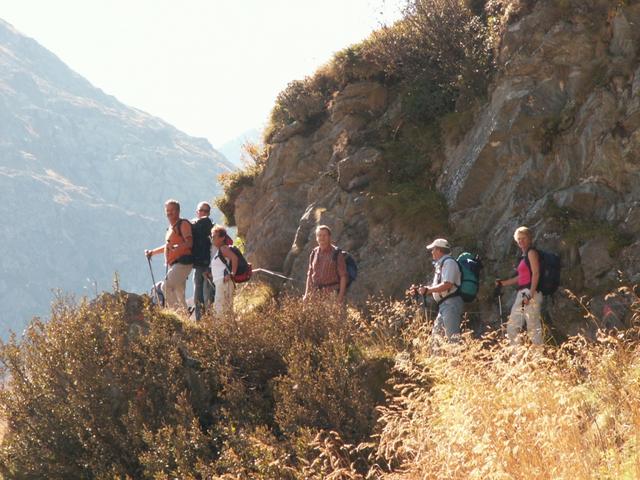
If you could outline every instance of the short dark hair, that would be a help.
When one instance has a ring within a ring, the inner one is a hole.
[[[211,235],[214,236],[222,237],[223,238],[227,236],[227,232],[225,227],[219,225],[215,225],[211,230]]]

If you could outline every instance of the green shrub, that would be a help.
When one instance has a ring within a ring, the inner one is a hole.
[[[377,64],[372,57],[371,51],[374,47],[370,38],[348,47],[336,53],[330,62],[329,67],[338,87],[343,87],[349,83],[380,78],[384,73],[382,66]]]
[[[235,213],[235,203],[244,188],[253,186],[256,177],[260,175],[264,169],[268,160],[269,150],[267,147],[248,142],[242,146],[245,154],[243,157],[247,164],[244,168],[230,173],[226,173],[219,175],[219,181],[223,188],[223,195],[219,197],[215,200],[216,207],[223,213],[226,226],[236,226]]]
[[[397,229],[420,236],[427,234],[445,234],[448,230],[448,209],[444,197],[437,191],[413,183],[393,184],[389,190],[383,193],[372,193],[369,197],[369,208],[374,220],[390,222]]]
[[[571,209],[561,208],[553,202],[548,208],[546,212],[548,218],[552,218],[557,222],[562,234],[563,240],[569,244],[582,245],[585,241],[597,238],[607,238],[609,255],[613,257],[617,256],[623,248],[633,244],[633,236],[616,225],[613,225],[605,221],[588,218]]]
[[[293,122],[310,123],[322,118],[332,94],[350,82],[373,79],[403,85],[403,102],[409,117],[420,122],[433,120],[452,110],[458,101],[466,101],[484,95],[490,76],[491,56],[489,31],[480,19],[463,0],[411,0],[406,3],[403,18],[393,25],[382,27],[368,38],[337,53],[328,64],[320,68],[313,76],[291,82],[277,97],[264,138],[267,143],[279,129]],[[472,2],[474,10],[478,6]]]
[[[434,93],[441,88],[434,98],[443,98],[437,102],[446,105],[453,103],[461,96],[473,98],[484,93],[490,76],[491,58],[488,32],[480,17],[474,14],[462,0],[409,0],[405,9],[403,18],[396,24],[383,30],[375,37],[378,41],[375,57],[386,66],[386,74],[411,84],[422,79],[428,90]]]
[[[402,94],[402,105],[403,111],[412,121],[423,123],[431,122],[454,110],[457,97],[454,91],[450,86],[439,84],[432,78],[427,75],[419,77],[404,88]]]
[[[277,95],[269,120],[269,125],[263,134],[265,143],[269,143],[276,132],[282,128],[296,121],[305,124],[317,121],[324,115],[329,96],[332,91],[332,80],[319,72],[314,77],[308,77],[303,80],[295,80],[289,83],[285,89]]]
[[[61,302],[55,307],[50,323],[34,321],[20,342],[14,338],[0,348],[1,375],[8,380],[0,394],[0,412],[7,425],[0,451],[0,473],[5,478],[156,478],[206,478],[228,474],[238,478],[295,478],[300,461],[312,459],[310,442],[322,428],[330,428],[355,441],[365,441],[373,430],[376,403],[382,399],[381,389],[391,367],[387,354],[381,355],[361,329],[362,317],[345,313],[331,304],[286,297],[233,317],[218,319],[206,317],[198,324],[183,321],[179,316],[153,308],[139,297],[118,293],[104,296],[92,304]]]
[[[193,391],[179,351],[191,340],[188,330],[177,317],[167,313],[153,312],[146,307],[138,308],[135,316],[127,312],[127,302],[124,296],[105,297],[93,305],[83,304],[77,307],[62,303],[55,306],[49,324],[34,321],[19,344],[14,338],[0,349],[3,376],[9,375],[10,380],[0,399],[3,414],[8,422],[8,430],[0,452],[0,464],[6,478],[108,478],[129,476],[140,479],[144,468],[138,455],[146,449],[145,430],[154,431],[183,417],[184,412],[178,410],[178,399],[187,392]],[[191,395],[191,415],[183,421],[206,421],[206,406]],[[215,395],[215,385],[207,375],[200,379],[204,389]],[[145,315],[148,321],[141,321],[137,315]]]

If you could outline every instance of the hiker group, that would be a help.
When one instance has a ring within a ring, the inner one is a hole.
[[[533,245],[533,235],[529,228],[522,226],[516,229],[513,237],[520,251],[515,274],[509,278],[496,280],[494,293],[499,302],[500,319],[502,323],[502,286],[516,286],[516,295],[508,319],[506,327],[507,336],[512,346],[521,342],[520,332],[525,326],[532,344],[539,345],[543,343],[542,317],[542,308],[544,295],[550,295],[557,290],[560,278],[560,260],[556,254],[537,249]],[[446,239],[440,238],[425,247],[430,251],[434,261],[435,273],[431,286],[411,286],[408,293],[415,298],[420,295],[425,303],[425,295],[432,294],[437,308],[437,314],[433,327],[433,338],[444,337],[448,340],[454,342],[458,340],[464,311],[464,303],[475,300],[479,287],[479,274],[483,266],[478,256],[465,252],[456,258],[451,256],[451,247]]]
[[[145,252],[151,269],[150,257],[164,253],[167,268],[165,280],[154,286],[155,293],[170,308],[188,310],[185,297],[186,281],[194,269],[194,304],[196,321],[200,319],[209,307],[215,316],[232,313],[235,284],[250,279],[252,268],[239,249],[233,246],[233,242],[224,227],[213,224],[210,218],[211,206],[206,202],[199,202],[194,220],[181,219],[179,202],[169,199],[165,204],[165,211],[169,225],[165,238],[165,244]],[[519,334],[525,325],[532,344],[543,344],[542,319],[543,295],[551,294],[559,287],[560,263],[557,255],[534,248],[532,231],[523,226],[516,229],[513,237],[521,253],[514,276],[494,281],[500,304],[500,317],[502,321],[501,289],[506,286],[516,286],[516,296],[506,325],[507,337],[513,345],[520,341]],[[434,275],[430,285],[412,285],[408,291],[413,298],[421,297],[425,308],[427,295],[431,295],[437,309],[432,332],[434,338],[444,338],[455,343],[459,338],[465,303],[475,300],[479,289],[479,275],[483,266],[479,256],[465,252],[454,259],[449,241],[439,237],[426,246],[434,262]],[[344,305],[349,286],[356,279],[358,271],[354,257],[333,243],[331,227],[321,224],[315,231],[317,246],[310,252],[303,300],[313,297],[328,299]]]
[[[194,295],[193,300],[196,321],[200,319],[209,307],[215,315],[223,315],[233,312],[233,295],[235,284],[246,280],[251,274],[251,268],[233,242],[224,227],[214,224],[210,218],[211,208],[208,202],[200,202],[197,207],[196,217],[190,221],[180,216],[180,205],[178,201],[171,199],[165,202],[165,213],[169,224],[163,245],[145,251],[153,277],[150,260],[155,255],[164,254],[167,271],[164,281],[155,283],[153,293],[158,303],[169,308],[189,311],[185,296],[187,279],[194,269]]]

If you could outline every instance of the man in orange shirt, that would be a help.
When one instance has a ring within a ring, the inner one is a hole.
[[[165,244],[151,250],[145,250],[145,255],[149,258],[160,253],[164,253],[166,264],[168,268],[167,275],[163,286],[167,307],[174,309],[182,308],[186,311],[187,307],[185,297],[186,281],[193,267],[192,247],[193,243],[191,225],[188,220],[180,218],[180,206],[178,201],[172,199],[165,201],[165,211],[169,224],[165,238]]]

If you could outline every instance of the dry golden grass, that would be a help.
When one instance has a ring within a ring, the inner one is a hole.
[[[239,315],[245,315],[267,306],[273,299],[275,293],[273,287],[268,284],[252,280],[251,284],[238,285],[235,291],[234,300],[234,311]]]
[[[514,351],[502,344],[488,350],[478,341],[466,341],[457,355],[434,356],[428,352],[424,341],[414,355],[400,357],[396,367],[412,380],[397,387],[399,394],[390,405],[382,409],[383,430],[378,452],[386,461],[398,466],[403,473],[388,478],[485,479],[551,479],[640,478],[640,459],[638,455],[638,437],[640,430],[640,353],[635,332],[626,336],[602,337],[600,342],[590,345],[577,339],[558,349],[544,351],[532,347]]]
[[[119,296],[91,306],[60,305],[49,325],[33,324],[22,344],[4,344],[0,350],[6,374],[14,372],[11,391],[0,394],[0,407],[16,430],[7,430],[0,451],[0,474],[8,478],[214,478],[265,480],[551,479],[640,479],[640,300],[633,289],[626,290],[633,311],[632,328],[623,333],[601,334],[595,343],[577,337],[559,347],[509,347],[497,334],[480,340],[465,337],[460,344],[435,348],[427,327],[402,302],[371,302],[365,311],[287,298],[263,302],[259,287],[242,292],[252,305],[237,317],[195,324],[144,306],[141,317],[126,309]],[[50,459],[44,464],[37,460],[45,444]],[[143,322],[132,331],[130,322]]]
[[[559,348],[522,347],[515,350],[495,338],[480,340],[466,339],[458,346],[446,347],[434,355],[429,336],[421,335],[414,342],[415,349],[397,354],[396,365],[398,382],[394,385],[395,393],[386,406],[380,407],[379,434],[375,439],[376,451],[370,454],[368,471],[354,468],[353,461],[366,446],[347,447],[337,435],[325,436],[315,444],[319,455],[314,467],[325,475],[310,478],[409,480],[426,479],[568,479],[640,479],[640,329],[614,335],[601,335],[596,343],[588,343],[582,339],[573,339]]]
[[[392,396],[379,409],[379,429],[370,442],[350,447],[334,432],[316,439],[317,460],[307,469],[308,478],[408,480],[427,479],[572,479],[640,479],[640,298],[637,286],[620,288],[609,296],[622,296],[630,307],[629,329],[623,332],[600,332],[595,343],[577,336],[559,347],[510,347],[501,333],[496,332],[480,340],[467,336],[457,345],[435,345],[426,329],[416,327],[415,322],[404,329],[404,348],[398,343]],[[585,311],[585,316],[597,325],[602,324],[582,299],[572,295]],[[367,469],[355,463],[367,451]],[[377,313],[386,311],[378,306]]]

